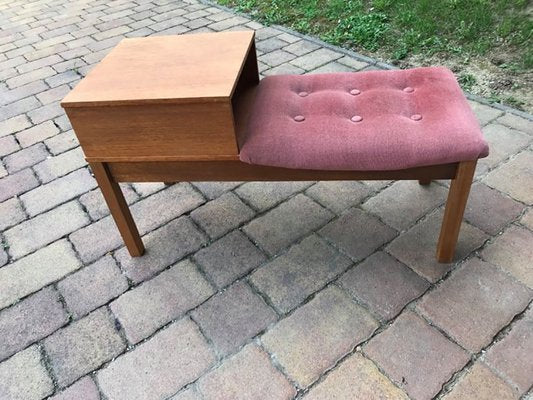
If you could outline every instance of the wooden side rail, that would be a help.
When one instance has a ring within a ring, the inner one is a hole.
[[[326,171],[291,169],[253,165],[234,160],[226,161],[182,161],[138,162],[119,162],[105,163],[93,161],[89,162],[113,217],[128,249],[132,256],[141,256],[144,251],[143,244],[119,186],[117,182],[159,182],[198,181],[284,181],[317,180],[416,180],[425,185],[436,179],[452,179],[437,248],[437,258],[439,262],[449,263],[453,260],[457,240],[477,161],[470,161],[392,171]]]

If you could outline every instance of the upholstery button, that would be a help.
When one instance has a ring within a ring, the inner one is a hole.
[[[305,117],[301,115],[298,115],[294,117],[294,120],[297,122],[301,122],[305,120]]]
[[[304,97],[308,96],[308,92],[303,91],[297,94],[301,97]]]
[[[353,89],[352,90],[351,89],[349,93],[351,93],[349,94],[356,96],[354,95],[358,95],[362,92],[361,91],[357,89]]]
[[[411,93],[414,92],[414,88],[410,87],[406,87],[402,90],[407,93]]]
[[[415,114],[411,116],[411,119],[415,121],[421,120],[422,118],[422,116],[418,114]]]
[[[363,120],[363,118],[361,116],[357,115],[356,115],[352,117],[351,120],[353,122],[359,122]]]

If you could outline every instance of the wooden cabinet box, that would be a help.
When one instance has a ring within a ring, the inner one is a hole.
[[[239,150],[237,140],[243,128],[253,92],[258,82],[258,74],[253,31],[124,39],[63,99],[62,103],[89,162],[214,160],[238,159]]]

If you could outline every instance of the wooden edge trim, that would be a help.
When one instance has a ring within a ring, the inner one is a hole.
[[[339,171],[317,170],[293,169],[254,165],[231,160],[227,161],[194,161],[134,162],[108,162],[109,169],[114,179],[118,182],[156,182],[201,181],[272,181],[327,180],[429,180],[442,179],[453,179],[456,175],[458,163],[446,164],[388,171]]]

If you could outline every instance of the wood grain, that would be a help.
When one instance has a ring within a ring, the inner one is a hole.
[[[452,179],[449,191],[444,215],[437,247],[436,255],[439,262],[446,263],[452,262],[459,233],[475,170],[477,162],[477,160],[460,162],[457,168],[456,177]]]
[[[166,182],[189,181],[276,181],[341,180],[368,180],[411,179],[415,180],[422,179],[450,179],[455,177],[457,164],[448,164],[391,171],[337,171],[294,169],[253,165],[234,160],[235,161],[191,161],[169,162],[117,162],[109,163],[110,172],[118,182],[141,182],[162,181]]]
[[[61,102],[62,107],[78,107],[129,104],[208,102],[229,99],[234,90],[246,56],[253,42],[254,31],[207,33],[189,35],[173,35],[123,39]]]
[[[135,257],[140,256],[144,253],[144,246],[132,216],[119,185],[112,177],[106,165],[102,163],[89,163],[92,170],[119,231],[131,256]]]
[[[172,104],[155,104],[103,107],[70,108],[65,110],[86,156],[89,161],[152,160],[170,160],[202,158],[209,156],[235,157],[238,153],[235,137],[231,104],[229,101],[217,103],[197,103],[176,105]]]

